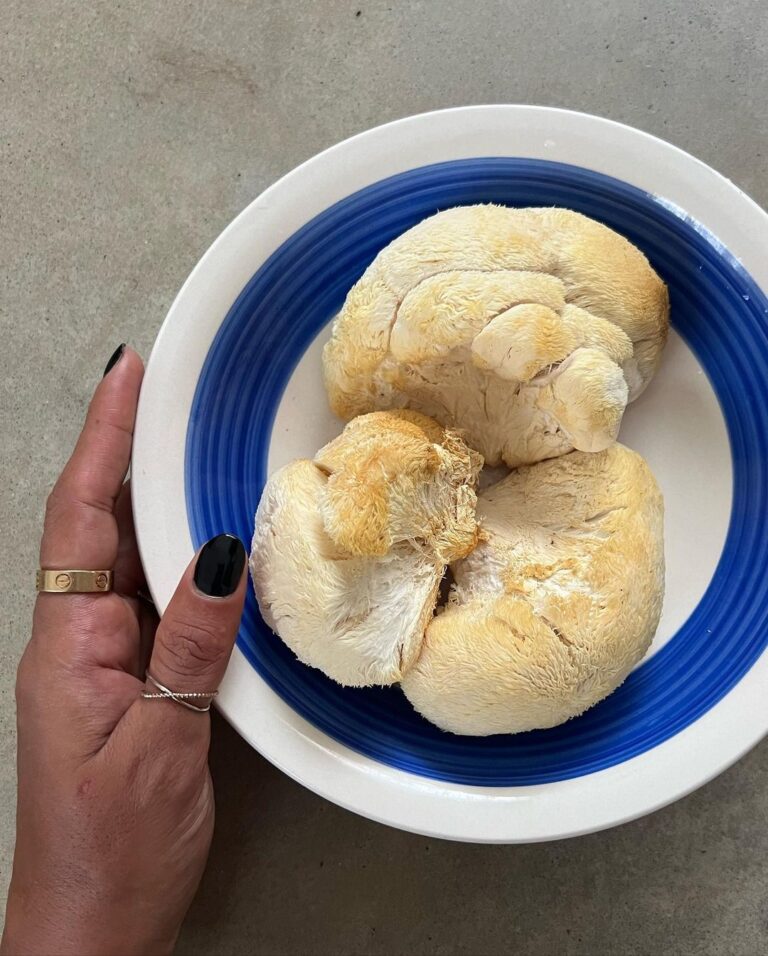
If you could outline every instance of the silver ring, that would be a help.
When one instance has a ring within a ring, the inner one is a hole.
[[[212,701],[218,694],[218,690],[210,692],[179,692],[173,691],[161,684],[147,671],[145,675],[146,679],[158,689],[159,693],[143,691],[141,695],[142,699],[169,699],[186,708],[198,713],[204,713],[210,710]],[[207,704],[200,706],[190,703],[189,700],[198,698],[207,698]]]

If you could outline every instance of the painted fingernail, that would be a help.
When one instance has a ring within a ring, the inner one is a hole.
[[[230,534],[220,534],[207,542],[201,551],[196,564],[194,575],[194,583],[200,591],[208,596],[223,597],[231,595],[238,587],[246,561],[245,547],[238,537]]]
[[[127,343],[121,343],[109,359],[104,370],[103,377],[107,375],[117,363],[123,354]]]

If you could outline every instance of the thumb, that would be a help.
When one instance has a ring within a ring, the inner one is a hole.
[[[159,683],[177,693],[211,693],[218,689],[230,658],[243,608],[246,585],[246,550],[238,537],[222,533],[207,542],[187,569],[158,626],[148,672]],[[156,706],[171,707],[181,715],[185,709],[170,701],[156,701]],[[204,706],[208,700],[191,698],[191,704]],[[156,692],[157,688],[148,682],[147,690]]]

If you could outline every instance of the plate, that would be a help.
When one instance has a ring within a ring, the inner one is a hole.
[[[299,662],[263,624],[250,593],[237,645],[218,701],[223,713],[250,743],[285,772],[334,802],[376,820],[424,834],[480,842],[530,842],[587,833],[638,817],[691,791],[730,765],[768,731],[768,605],[765,594],[768,524],[765,489],[768,454],[768,216],[734,185],[689,155],[647,134],[597,117],[539,107],[483,105],[415,116],[368,131],[319,154],[266,190],[219,237],[193,271],[170,310],[151,355],[141,397],[134,448],[133,489],[138,539],[153,596],[163,610],[195,548],[213,534],[230,530],[250,542],[254,514],[267,474],[293,457],[309,456],[342,428],[327,408],[320,372],[321,346],[348,289],[383,246],[414,223],[445,207],[479,202],[569,206],[608,224],[642,248],[670,288],[673,330],[660,372],[626,415],[620,439],[645,455],[660,481],[666,502],[667,592],[661,626],[648,656],[613,695],[581,717],[553,730],[478,739],[443,734],[415,714],[397,689],[344,689]]]

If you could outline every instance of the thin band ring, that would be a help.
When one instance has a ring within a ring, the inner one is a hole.
[[[147,680],[158,689],[159,694],[144,690],[140,696],[144,699],[161,699],[166,698],[172,700],[178,704],[197,713],[204,713],[209,711],[213,700],[218,694],[218,690],[210,692],[179,692],[173,691],[161,684],[147,671],[145,675]],[[188,699],[197,699],[199,698],[208,698],[207,702],[203,707],[190,703]]]

